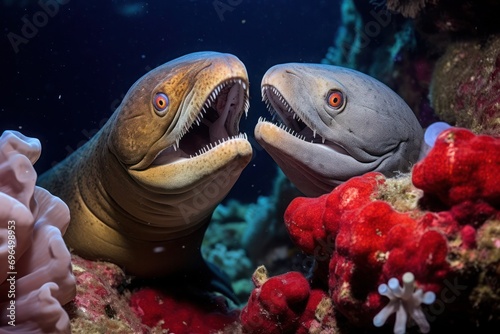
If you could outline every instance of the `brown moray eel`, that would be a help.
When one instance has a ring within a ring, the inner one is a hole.
[[[338,185],[352,177],[372,171],[379,171],[390,177],[399,171],[408,171],[412,164],[418,160],[423,136],[423,130],[411,109],[396,93],[374,78],[354,70],[336,66],[317,64],[288,63],[274,66],[267,71],[262,80],[262,95],[272,114],[279,119],[280,124],[274,124],[261,118],[255,128],[255,137],[258,142],[272,157],[290,180],[305,196],[317,196],[329,192]]]
[[[162,277],[167,275],[189,273],[205,275],[207,267],[200,253],[201,242],[214,209],[227,194],[252,156],[252,148],[245,135],[238,132],[241,115],[248,110],[249,85],[245,66],[234,55],[211,52],[197,52],[168,62],[144,75],[130,89],[120,105],[100,131],[87,143],[39,178],[38,184],[64,200],[70,208],[71,220],[64,238],[70,248],[78,255],[93,260],[106,260],[120,265],[127,273],[143,278]]]

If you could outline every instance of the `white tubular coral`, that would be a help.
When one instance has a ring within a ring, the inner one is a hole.
[[[381,284],[378,288],[379,294],[388,297],[391,301],[373,318],[373,324],[377,327],[381,327],[392,313],[396,313],[396,318],[394,328],[394,334],[405,334],[409,315],[417,325],[422,333],[428,333],[430,330],[430,326],[421,307],[421,303],[429,305],[433,303],[436,298],[435,293],[429,291],[424,294],[422,289],[415,290],[415,279],[413,273],[407,272],[402,276],[403,287],[400,287],[399,282],[396,278],[391,278],[387,284]]]
[[[39,333],[70,333],[70,320],[62,306],[74,298],[76,291],[76,284],[71,268],[71,257],[62,237],[69,223],[69,209],[61,200],[40,187],[35,186],[37,175],[32,165],[40,157],[41,145],[37,139],[27,137],[16,131],[5,131],[0,138],[0,333],[17,332],[34,334]]]

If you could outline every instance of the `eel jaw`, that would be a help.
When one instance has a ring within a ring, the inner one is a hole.
[[[153,188],[160,192],[180,192],[197,187],[204,187],[218,177],[219,174],[225,172],[226,183],[223,188],[228,191],[237,179],[242,170],[248,163],[252,156],[252,149],[245,133],[239,133],[239,122],[243,114],[247,114],[249,107],[249,86],[247,78],[233,77],[222,81],[206,94],[203,103],[191,109],[183,124],[179,120],[177,133],[169,146],[158,153],[150,165],[142,170],[129,170],[130,174],[138,181],[149,188]],[[222,190],[220,194],[226,193]]]
[[[312,121],[300,111],[294,110],[277,88],[270,85],[264,85],[262,89],[263,99],[277,123],[267,121],[263,118],[260,118],[254,130],[255,138],[260,145],[267,151],[294,185],[307,196],[315,197],[327,193],[353,176],[360,175],[375,167],[373,163],[362,163],[353,157],[343,146],[327,139],[311,125]]]
[[[248,82],[243,78],[229,78],[216,85],[207,96],[203,105],[198,108],[193,108],[187,120],[181,127],[181,129],[176,136],[174,143],[159,153],[154,160],[151,165],[163,165],[197,157],[214,149],[218,146],[228,141],[239,138],[246,139],[246,134],[239,134],[239,122],[244,112],[247,117],[249,105]]]
[[[309,118],[305,115],[296,110],[293,109],[277,88],[271,85],[262,85],[262,99],[265,103],[272,117],[272,121],[273,123],[289,133],[307,143],[324,145],[334,150],[339,153],[349,155],[346,149],[337,143],[326,139],[314,126]],[[260,118],[259,122],[265,121],[265,119]]]

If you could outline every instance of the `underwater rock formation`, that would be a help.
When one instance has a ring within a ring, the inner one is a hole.
[[[408,17],[414,18],[422,11],[420,10],[424,9],[429,3],[433,5],[439,0],[386,0],[386,4],[387,8],[393,11],[401,13],[403,16]]]
[[[396,66],[400,58],[409,50],[415,47],[415,39],[412,22],[392,14],[384,8],[367,5],[365,1],[359,0],[342,0],[340,7],[342,23],[336,33],[333,46],[329,47],[322,63],[343,66],[364,72],[376,78],[393,87]]]
[[[500,89],[500,35],[494,35],[485,40],[472,40],[460,41],[450,44],[445,53],[436,64],[431,89],[432,106],[440,119],[456,126],[468,128],[477,133],[500,135],[500,97],[498,93]]]
[[[40,142],[36,139],[27,137],[16,131],[5,131],[0,138],[0,283],[0,305],[1,309],[0,332],[61,333],[70,333],[70,323],[68,315],[62,306],[72,300],[75,295],[75,279],[72,274],[70,256],[62,237],[69,223],[69,209],[59,198],[52,195],[44,189],[35,186],[37,175],[32,165],[38,160],[41,150]]]
[[[316,198],[296,198],[289,206],[285,214],[285,222],[293,240],[303,251],[315,257],[317,264],[312,281],[312,287],[318,286],[329,292],[335,314],[354,326],[373,330],[373,318],[391,302],[379,292],[378,287],[393,278],[400,280],[410,271],[414,277],[411,281],[417,289],[436,294],[436,302],[421,309],[433,327],[454,325],[482,328],[500,323],[500,283],[497,277],[500,263],[500,179],[491,176],[500,174],[500,139],[475,135],[467,129],[450,128],[440,135],[429,155],[415,166],[413,180],[408,176],[390,179],[374,172],[353,178],[327,194]],[[254,291],[260,299],[257,305],[276,304],[270,292],[269,297]],[[284,300],[296,292],[275,288],[274,292]],[[429,198],[440,199],[438,207],[429,205]],[[471,168],[477,168],[479,172],[471,175]],[[432,176],[424,177],[429,170],[433,170]],[[442,167],[438,168],[438,161],[443,161]],[[251,297],[249,305],[255,304]],[[487,314],[480,313],[489,308]],[[479,146],[485,149],[477,152]]]
[[[114,333],[130,334],[146,332],[150,329],[141,323],[141,319],[135,314],[129,306],[130,292],[125,288],[129,285],[130,280],[118,266],[114,264],[106,262],[86,260],[76,255],[72,255],[72,259],[73,269],[77,284],[77,292],[76,296],[71,303],[67,304],[66,308],[70,317],[72,333],[103,333],[111,331]]]

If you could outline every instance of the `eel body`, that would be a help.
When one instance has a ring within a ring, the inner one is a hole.
[[[90,141],[40,177],[38,184],[64,200],[70,208],[71,221],[64,237],[68,245],[76,254],[89,259],[110,261],[122,266],[127,273],[144,278],[162,277],[167,275],[195,271],[206,265],[200,253],[201,242],[213,210],[228,193],[251,158],[252,149],[246,135],[239,133],[239,119],[248,109],[248,76],[244,65],[234,55],[212,52],[199,52],[186,55],[168,62],[144,75],[131,87],[120,105],[108,121]]]
[[[396,93],[379,81],[358,71],[332,65],[289,63],[274,66],[267,71],[262,80],[262,95],[270,110],[279,122],[275,123],[260,119],[254,130],[256,140],[272,157],[290,180],[305,196],[317,196],[329,192],[335,187],[352,177],[371,171],[379,171],[388,176],[407,171],[419,157],[423,136],[423,130],[411,109]]]

